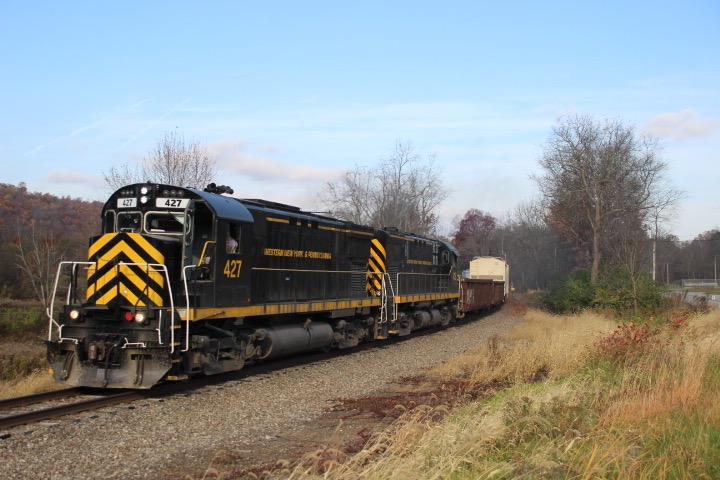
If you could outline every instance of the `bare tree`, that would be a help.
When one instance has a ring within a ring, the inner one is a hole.
[[[550,135],[539,163],[545,171],[544,175],[534,177],[549,207],[548,221],[568,241],[577,246],[589,246],[591,262],[591,282],[596,283],[602,258],[603,245],[617,239],[617,235],[634,230],[641,230],[649,214],[662,197],[666,208],[677,201],[663,182],[663,175],[668,166],[660,159],[661,150],[656,138],[646,135],[638,135],[633,128],[614,120],[595,122],[591,117],[581,115],[561,118]]]
[[[112,165],[107,172],[103,172],[104,181],[110,191],[114,191],[126,185],[142,182],[142,175],[141,175],[137,165],[132,166],[128,161],[126,163],[118,167]]]
[[[353,170],[344,172],[338,181],[328,183],[324,192],[320,195],[320,199],[332,213],[340,218],[379,227],[395,227],[403,231],[424,234],[434,233],[438,220],[437,209],[447,197],[449,193],[440,180],[441,176],[434,155],[429,156],[424,162],[422,156],[413,149],[412,145],[398,142],[392,155],[381,163],[377,169],[358,167]]]
[[[208,152],[207,147],[195,141],[186,142],[183,135],[173,131],[165,134],[148,156],[143,159],[140,166],[132,166],[128,163],[117,168],[113,166],[104,175],[105,182],[112,191],[128,184],[146,181],[198,188],[202,188],[215,179],[216,175],[215,161]]]
[[[16,252],[16,265],[25,275],[29,280],[37,298],[47,307],[50,303],[51,290],[56,269],[64,257],[68,246],[63,244],[59,238],[51,236],[46,230],[37,235],[34,221],[32,221],[29,233],[22,232],[19,222],[17,227],[18,238],[15,244]]]
[[[338,217],[360,224],[370,224],[373,214],[373,203],[367,200],[373,196],[372,191],[374,179],[374,173],[366,168],[357,166],[354,170],[345,171],[335,183],[329,182],[326,187],[326,192],[321,197],[326,206]]]
[[[571,259],[567,252],[567,247],[558,237],[545,221],[547,216],[545,208],[539,198],[519,203],[501,228],[504,232],[506,253],[512,270],[512,279],[515,286],[522,290],[529,289],[545,289],[554,277],[571,269]]]

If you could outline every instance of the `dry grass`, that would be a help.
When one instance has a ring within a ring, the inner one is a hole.
[[[10,381],[0,381],[0,399],[29,395],[37,393],[59,389],[67,387],[55,383],[52,374],[47,370],[35,370],[26,376]]]
[[[693,317],[685,328],[678,330],[665,328],[646,348],[642,355],[627,361],[611,401],[601,413],[596,430],[590,433],[574,459],[588,473],[616,474],[625,478],[720,478],[720,458],[717,454],[720,443],[720,312],[714,311]]]
[[[55,384],[49,371],[49,367],[45,358],[46,354],[45,345],[39,340],[15,340],[0,340],[0,399],[33,394],[58,388]]]
[[[490,399],[480,399],[448,412],[445,407],[420,407],[407,412],[391,428],[370,440],[362,451],[348,458],[338,448],[313,453],[296,466],[287,466],[276,476],[280,478],[404,479],[553,478],[720,478],[720,464],[717,453],[720,441],[720,312],[705,313],[679,325],[664,327],[645,340],[631,355],[607,357],[598,342],[617,327],[614,321],[595,315],[562,317],[529,310],[522,325],[505,338],[495,338],[485,346],[431,371],[431,377],[471,383],[476,386],[504,384],[505,388]]]
[[[716,311],[697,316],[683,331],[674,332],[670,330],[663,331],[646,350],[644,355],[627,364],[624,370],[619,398],[607,409],[605,421],[612,422],[642,419],[679,411],[689,411],[705,400],[705,387],[706,375],[714,373],[707,368],[713,357],[720,354],[720,314]]]
[[[450,361],[430,371],[428,375],[446,378],[462,378],[476,384],[490,384],[497,381],[515,383],[530,382],[550,378],[559,378],[576,371],[584,364],[592,353],[591,345],[598,339],[616,327],[615,322],[591,313],[572,316],[560,316],[530,309],[525,315],[523,323],[503,338],[495,337],[486,345]]]

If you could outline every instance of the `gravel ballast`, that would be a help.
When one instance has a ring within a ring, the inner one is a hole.
[[[340,398],[358,398],[386,389],[403,378],[416,375],[461,353],[486,343],[489,336],[506,334],[520,318],[507,307],[477,320],[393,344],[385,348],[373,348],[319,362],[249,377],[190,393],[157,400],[144,400],[125,406],[108,408],[48,423],[17,428],[0,434],[0,479],[192,478],[214,469],[221,470],[231,464],[236,469],[238,462],[250,465],[277,460],[283,452],[276,444],[290,440],[301,443],[315,423]]]

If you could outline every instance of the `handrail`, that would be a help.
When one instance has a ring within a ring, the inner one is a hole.
[[[186,317],[185,321],[189,326],[190,318],[190,301],[188,287],[188,283],[187,278],[186,271],[190,269],[196,269],[200,267],[193,265],[188,265],[183,268],[181,276],[183,281],[186,303],[185,315]],[[186,328],[185,348],[180,351],[183,352],[187,352],[189,349],[189,336],[190,328]],[[171,329],[171,353],[175,352],[174,351],[174,329]],[[182,317],[180,320],[182,321]]]
[[[53,317],[55,299],[59,285],[60,277],[63,265],[73,265],[70,276],[70,283],[66,299],[67,304],[70,304],[71,293],[73,282],[73,277],[77,275],[75,268],[76,265],[94,265],[96,262],[83,262],[61,261],[58,266],[54,283],[49,307],[46,310],[46,315],[49,319],[48,330],[48,341],[52,341],[53,325],[54,324],[58,331],[58,337],[62,340],[62,325],[55,321]]]
[[[54,328],[56,328],[59,340],[63,341],[62,332],[63,325],[53,319],[54,305],[56,296],[60,281],[60,277],[64,266],[72,265],[69,284],[66,299],[67,304],[70,304],[71,295],[78,271],[75,266],[81,265],[90,266],[97,265],[97,262],[83,261],[63,261],[59,263],[53,288],[50,305],[45,311],[49,321],[48,326],[48,341],[52,341]],[[163,272],[165,280],[170,305],[171,317],[171,337],[174,330],[173,328],[175,321],[175,312],[172,288],[167,267],[163,264],[137,263],[131,263],[119,262],[115,267],[126,266],[137,266],[144,267],[148,273],[151,266],[154,272]],[[163,346],[162,335],[162,315],[160,315],[157,331],[158,335],[158,343]],[[77,341],[74,339],[67,339],[72,340]]]
[[[205,258],[205,254],[207,250],[209,245],[215,245],[217,241],[211,240],[209,240],[204,243],[203,248],[200,255],[198,260],[198,264],[195,266],[198,267],[198,268],[203,265],[203,259]]]

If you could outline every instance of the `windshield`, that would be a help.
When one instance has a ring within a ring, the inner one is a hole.
[[[182,234],[184,229],[184,220],[185,222],[184,212],[148,212],[145,217],[145,232],[151,233]]]
[[[182,235],[184,231],[185,216],[183,212],[146,212],[143,217],[143,213],[138,211],[117,213],[117,232],[137,233],[166,234],[169,235]],[[106,231],[112,231],[112,216],[106,214]]]

